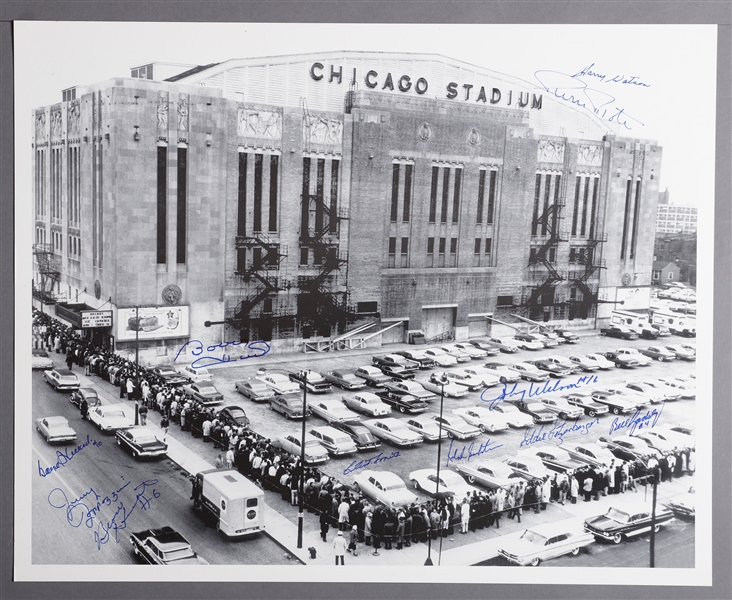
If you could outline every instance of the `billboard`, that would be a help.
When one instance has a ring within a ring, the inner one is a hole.
[[[116,341],[126,341],[135,340],[137,335],[138,340],[149,340],[184,337],[189,337],[189,306],[152,306],[154,307],[124,308],[118,309],[117,320],[117,330]]]

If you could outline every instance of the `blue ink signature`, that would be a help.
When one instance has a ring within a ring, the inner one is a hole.
[[[593,62],[571,77],[575,78],[585,76],[596,78],[604,83],[618,83],[622,85],[633,85],[643,87],[650,87],[652,86],[639,80],[638,76],[633,75],[626,78],[626,75],[614,75],[613,77],[609,77],[603,74],[591,70],[596,64]]]
[[[528,389],[519,389],[519,383],[514,383],[510,390],[508,385],[504,383],[501,393],[494,398],[489,398],[485,397],[489,390],[484,390],[481,395],[481,401],[490,403],[488,408],[491,410],[500,402],[507,399],[519,399],[524,402],[527,396],[529,398],[560,391],[576,389],[599,382],[599,377],[594,375],[578,376],[577,381],[563,384],[561,378],[553,381],[547,380],[543,385],[531,383]]]
[[[160,493],[153,486],[159,483],[157,479],[143,481],[133,489],[135,500],[133,505],[128,510],[121,498],[121,492],[131,485],[129,481],[110,494],[102,496],[91,487],[80,496],[70,502],[62,488],[55,488],[48,493],[48,504],[54,508],[65,510],[67,523],[74,528],[78,528],[82,525],[93,531],[98,550],[112,539],[119,544],[119,530],[126,528],[127,521],[137,507],[146,511],[150,506],[152,500],[160,497]],[[114,505],[116,509],[110,520],[106,520],[101,517],[103,509]]]
[[[504,446],[501,444],[495,444],[490,439],[478,445],[476,442],[472,442],[468,445],[463,444],[462,448],[453,448],[454,440],[451,440],[447,455],[446,465],[448,466],[452,462],[456,462],[467,459],[468,462],[472,458],[486,453]]]
[[[381,452],[377,455],[360,461],[353,461],[343,472],[344,476],[355,471],[366,467],[372,464],[376,464],[396,458],[400,457],[401,453],[398,451],[392,451],[389,456],[383,456],[383,452]]]
[[[86,441],[78,445],[70,451],[66,447],[63,452],[59,450],[56,451],[57,462],[53,465],[44,469],[38,459],[38,472],[40,477],[45,477],[63,467],[68,463],[80,452],[91,445],[98,447],[102,446],[102,442],[91,438],[87,434]]]
[[[535,77],[543,89],[559,99],[574,105],[591,111],[600,118],[612,123],[617,123],[629,131],[638,125],[645,126],[642,122],[628,114],[623,107],[614,106],[616,98],[610,94],[590,87],[583,81],[574,76],[556,71],[546,70],[535,71]]]
[[[207,346],[205,351],[212,353],[220,349],[230,353],[223,352],[220,358],[212,356],[201,356],[204,351],[204,346],[200,340],[188,340],[179,350],[175,357],[174,363],[189,344],[193,345],[190,352],[194,356],[199,357],[190,364],[193,369],[202,368],[214,365],[263,356],[269,352],[270,348],[269,344],[263,341],[255,341],[251,342],[241,341],[231,341]],[[256,353],[246,355],[240,354],[236,355],[245,348]],[[241,349],[236,348],[241,346],[245,347]],[[233,349],[227,349],[230,345]]]
[[[581,424],[577,422],[570,424],[566,421],[560,420],[556,422],[552,429],[545,431],[543,425],[537,430],[533,428],[527,428],[524,433],[524,438],[520,443],[520,447],[524,447],[538,442],[559,440],[557,445],[561,446],[565,435],[578,432],[582,435],[586,435],[592,426],[599,424],[599,418],[595,416],[595,419]]]
[[[665,405],[665,401],[661,407],[660,411],[655,409],[647,411],[644,415],[640,415],[641,411],[637,409],[632,417],[620,420],[617,416],[611,424],[609,433],[612,434],[616,431],[625,428],[630,428],[628,434],[633,435],[636,430],[653,428],[656,424],[663,411]]]

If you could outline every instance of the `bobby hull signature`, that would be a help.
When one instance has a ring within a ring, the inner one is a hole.
[[[83,525],[93,531],[98,550],[112,539],[119,544],[118,530],[126,528],[127,521],[136,509],[147,510],[153,500],[160,497],[160,493],[153,487],[158,483],[157,479],[143,481],[130,491],[134,496],[134,503],[128,508],[122,497],[124,491],[132,485],[129,481],[116,490],[104,496],[98,493],[91,487],[80,496],[72,500],[68,499],[65,492],[60,488],[54,488],[48,495],[48,504],[56,509],[65,510],[67,523],[74,528],[78,528]],[[102,517],[102,512],[109,512],[114,509],[112,517],[108,519]]]
[[[231,341],[207,346],[204,351],[212,353],[222,350],[221,357],[207,355],[203,357],[204,347],[200,340],[188,340],[179,350],[174,360],[174,363],[184,350],[190,345],[190,352],[192,356],[197,357],[191,364],[192,369],[200,368],[263,356],[269,352],[270,348],[269,344],[263,341]]]
[[[535,71],[535,77],[543,89],[563,101],[591,111],[598,117],[611,123],[615,123],[629,130],[644,126],[644,123],[633,117],[626,112],[624,107],[620,107],[615,104],[616,98],[612,94],[590,87],[582,80],[577,77],[556,71],[546,70]]]

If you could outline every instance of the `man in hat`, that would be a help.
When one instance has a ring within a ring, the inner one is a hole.
[[[338,533],[334,540],[333,547],[334,545],[335,561],[336,567],[339,563],[339,557],[340,559],[340,565],[344,566],[344,558],[346,547],[346,542],[342,531],[338,531]]]

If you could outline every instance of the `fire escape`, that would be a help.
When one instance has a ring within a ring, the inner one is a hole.
[[[592,308],[597,306],[600,302],[598,297],[599,279],[599,271],[605,268],[605,260],[596,258],[598,245],[607,241],[607,233],[597,233],[593,223],[590,229],[589,235],[584,246],[578,248],[579,254],[577,262],[585,268],[571,272],[571,283],[580,290],[582,295],[581,299],[569,298],[570,310],[579,312],[579,318],[587,318]]]
[[[56,299],[53,293],[53,287],[60,278],[60,256],[54,253],[50,244],[39,244],[33,244],[33,251],[40,276],[40,287],[36,289],[34,281],[34,289],[33,293],[35,297],[47,303],[53,303]]]

